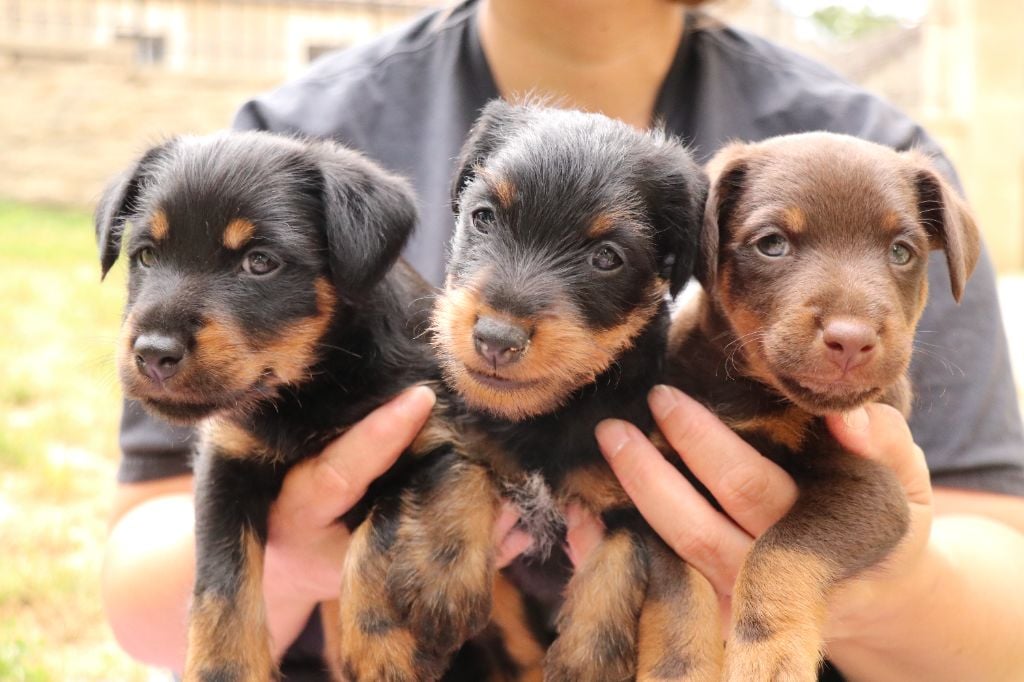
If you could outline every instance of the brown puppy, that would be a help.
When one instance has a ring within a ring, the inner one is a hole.
[[[945,249],[954,296],[959,300],[979,254],[979,236],[963,202],[919,152],[901,153],[847,136],[811,133],[725,147],[708,165],[712,181],[702,236],[703,254],[695,272],[707,293],[675,319],[671,336],[672,382],[707,405],[760,452],[783,466],[797,480],[801,496],[791,511],[755,543],[740,572],[735,590],[725,678],[731,682],[774,680],[812,682],[820,660],[826,601],[833,586],[879,563],[896,546],[908,529],[908,506],[894,474],[883,466],[845,452],[826,429],[822,416],[879,400],[909,413],[910,389],[907,375],[915,327],[927,300],[926,260],[930,249]]]

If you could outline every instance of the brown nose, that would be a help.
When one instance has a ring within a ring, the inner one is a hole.
[[[145,333],[138,337],[133,346],[136,364],[141,371],[155,381],[162,383],[177,373],[185,353],[185,346],[179,339],[159,333]]]
[[[872,358],[879,340],[878,335],[873,327],[863,322],[849,318],[834,318],[827,321],[823,328],[823,340],[825,344],[827,357],[845,372],[865,364]]]
[[[494,369],[511,364],[519,360],[529,341],[530,337],[528,331],[516,324],[503,320],[487,317],[480,317],[474,326],[473,335],[476,352]]]

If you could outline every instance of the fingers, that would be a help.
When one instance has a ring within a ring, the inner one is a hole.
[[[693,473],[707,488],[729,516],[750,535],[756,537],[773,525],[792,507],[798,497],[798,489],[792,478],[780,467],[760,454],[733,432],[714,415],[699,403],[675,388],[659,385],[649,393],[649,405],[662,433]]]
[[[620,420],[606,420],[597,425],[596,434],[599,445],[615,474],[646,520],[676,553],[691,564],[710,580],[720,594],[730,594],[736,573],[751,543],[751,538],[722,514],[716,511],[662,455],[634,425]]]
[[[603,540],[604,526],[598,518],[584,510],[576,504],[570,504],[565,513],[567,536],[568,556],[575,567],[581,565],[588,555]]]
[[[494,543],[498,548],[496,560],[496,567],[500,569],[508,565],[518,556],[529,549],[533,542],[531,536],[525,532],[514,527],[519,519],[518,509],[508,501],[504,501],[498,518],[495,524],[493,536]]]
[[[430,388],[416,385],[374,411],[325,448],[319,456],[299,463],[287,474],[276,507],[277,513],[286,517],[295,525],[305,527],[323,527],[331,524],[361,499],[370,483],[386,471],[410,444],[426,421],[437,398]]]
[[[826,421],[833,435],[845,448],[857,455],[878,461],[892,469],[901,483],[910,502],[930,504],[932,495],[929,474],[923,450],[914,443],[911,432],[903,416],[894,408],[888,405],[872,403],[847,413],[828,415]]]

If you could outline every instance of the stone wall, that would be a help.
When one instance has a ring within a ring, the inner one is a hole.
[[[210,132],[228,126],[236,109],[250,96],[273,85],[272,79],[205,78],[174,75],[126,66],[121,60],[78,57],[71,59],[66,55],[20,57],[0,56],[0,90],[3,94],[3,104],[0,108],[0,197],[56,204],[89,205],[95,201],[107,180],[147,147],[173,134]]]

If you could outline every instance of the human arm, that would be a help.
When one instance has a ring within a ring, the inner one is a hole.
[[[409,445],[429,415],[435,399],[431,389],[416,386],[373,412],[314,458],[303,461],[287,473],[280,494],[270,509],[263,586],[274,656],[279,659],[303,629],[317,603],[338,597],[342,566],[350,535],[344,525],[335,521],[359,501],[372,481],[385,472]],[[178,476],[155,482],[119,485],[114,504],[114,516],[106,548],[102,580],[103,598],[108,620],[120,644],[129,654],[145,663],[181,671],[185,658],[188,608],[194,576],[194,505],[191,476]],[[494,530],[498,566],[504,566],[528,547],[530,540],[523,532],[512,530],[518,518],[511,505],[505,505]]]
[[[300,463],[287,474],[280,495],[270,510],[264,577],[264,593],[275,654],[280,657],[304,626],[317,602],[337,596],[343,558],[349,534],[336,520],[361,498],[368,484],[387,469],[412,440],[428,416],[435,397],[429,388],[413,388],[374,412],[325,449],[320,456]],[[190,475],[155,482],[120,485],[115,502],[114,520],[107,542],[102,580],[103,599],[109,621],[120,644],[132,656],[149,664],[181,670],[184,661],[188,608],[194,573],[194,517]]]
[[[851,679],[1008,680],[1024,677],[1024,652],[1020,646],[1018,614],[1024,611],[1024,597],[1017,588],[1019,567],[1024,561],[1024,525],[1018,525],[1024,501],[999,494],[973,493],[971,514],[934,516],[935,505],[924,459],[901,416],[889,407],[872,405],[848,419],[829,418],[833,433],[855,454],[879,460],[894,469],[903,485],[913,512],[910,535],[886,563],[838,590],[831,600],[825,631],[828,657]],[[726,605],[737,571],[754,538],[780,518],[796,499],[796,486],[784,471],[752,449],[699,404],[674,389],[656,389],[650,403],[664,435],[727,512],[716,512],[633,426],[615,420],[598,427],[598,440],[614,471],[647,520],[675,551],[709,578]],[[592,522],[575,522],[575,537],[593,537]],[[934,496],[942,500],[947,493],[939,489]]]

